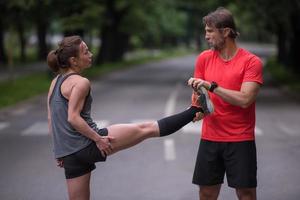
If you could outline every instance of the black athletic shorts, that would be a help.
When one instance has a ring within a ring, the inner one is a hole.
[[[88,173],[95,169],[96,167],[95,163],[98,162],[104,162],[106,159],[106,155],[104,158],[102,155],[95,142],[92,142],[92,143],[83,149],[77,152],[67,156],[60,158],[63,162],[64,169],[65,171],[65,175],[66,179],[69,179],[78,177]],[[108,132],[106,128],[104,128],[99,131],[102,136],[107,136]]]
[[[193,178],[193,183],[199,185],[208,186],[213,185],[222,184],[224,180],[224,176],[226,172],[227,181],[229,186],[235,188],[253,188],[257,186],[257,167],[256,146],[255,141],[231,142],[214,142],[205,140],[201,140],[197,157]]]

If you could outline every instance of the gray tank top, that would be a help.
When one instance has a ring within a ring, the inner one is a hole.
[[[50,98],[49,104],[51,113],[51,121],[53,137],[53,145],[55,158],[58,158],[69,155],[78,151],[88,146],[92,141],[74,129],[68,121],[67,122],[68,116],[68,100],[62,95],[61,90],[61,86],[64,80],[70,76],[77,73],[72,73],[65,76],[61,75],[58,76],[57,80]],[[97,126],[93,121],[91,117],[91,109],[92,99],[90,91],[85,100],[84,106],[81,112],[81,117],[86,121],[88,125],[98,133],[101,133]]]

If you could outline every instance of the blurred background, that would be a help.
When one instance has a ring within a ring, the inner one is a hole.
[[[216,0],[162,0],[153,0],[149,1],[143,0],[87,0],[83,1],[77,0],[0,0],[0,74],[0,81],[9,78],[13,81],[18,74],[42,67],[39,62],[44,62],[48,51],[55,48],[63,36],[76,34],[82,36],[89,46],[93,53],[96,66],[101,68],[101,64],[115,62],[158,56],[166,52],[189,52],[194,51],[198,52],[205,47],[202,21],[202,17],[219,6],[223,6],[229,9],[234,14],[238,30],[241,34],[239,41],[250,43],[271,44],[274,54],[268,60],[272,67],[272,74],[282,83],[300,91],[297,76],[300,72],[300,64],[298,48],[300,44],[300,4],[298,0],[279,0],[275,2],[271,0],[250,0],[238,1]],[[7,100],[1,96],[2,104],[8,105],[14,103],[14,99]]]
[[[300,0],[294,0],[200,0],[43,0],[0,0],[0,156],[1,160],[0,175],[0,199],[7,200],[26,199],[66,199],[66,189],[62,170],[56,168],[51,149],[51,144],[47,129],[46,108],[46,93],[53,75],[48,69],[45,61],[49,50],[57,48],[57,43],[65,36],[77,34],[83,37],[93,54],[94,65],[84,74],[93,80],[94,102],[93,116],[101,128],[113,123],[132,122],[154,119],[180,111],[189,105],[191,91],[186,85],[186,80],[193,74],[195,57],[203,50],[207,48],[204,38],[204,28],[202,24],[202,17],[221,6],[226,7],[233,13],[240,36],[238,42],[240,46],[247,49],[261,57],[264,63],[264,84],[257,100],[257,123],[256,132],[258,151],[259,199],[298,200],[300,195],[299,191],[300,122],[300,61],[299,57],[300,37]],[[93,183],[92,199],[110,199],[176,200],[197,199],[197,188],[190,183],[197,151],[201,126],[201,122],[186,127],[173,136],[163,140],[146,141],[141,145],[112,156],[105,164],[99,164]],[[221,193],[220,199],[235,199],[234,191],[225,187]]]

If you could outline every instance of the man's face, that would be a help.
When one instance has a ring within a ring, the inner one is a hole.
[[[205,38],[210,48],[217,50],[221,50],[225,45],[225,39],[224,35],[223,35],[221,30],[211,26],[206,25],[205,28]]]

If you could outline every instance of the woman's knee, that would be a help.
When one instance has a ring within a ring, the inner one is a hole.
[[[159,136],[159,132],[158,125],[156,121],[150,121],[152,122],[147,122],[139,123],[138,126],[140,130],[142,133],[143,134],[147,137],[155,137]]]

